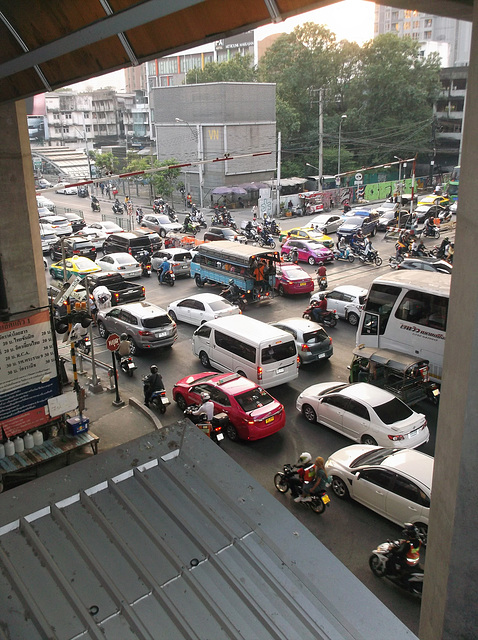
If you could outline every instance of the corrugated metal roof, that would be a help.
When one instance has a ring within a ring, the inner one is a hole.
[[[122,640],[137,639],[262,639],[281,638],[305,640],[382,638],[386,627],[388,640],[416,638],[285,509],[212,442],[187,421],[149,435],[0,496],[2,519],[0,530],[0,615],[3,637],[33,640],[37,638]],[[373,611],[370,621],[366,612]]]

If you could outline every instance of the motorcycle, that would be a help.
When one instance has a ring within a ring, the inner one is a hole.
[[[318,305],[314,300],[305,310],[302,315],[303,318],[310,320],[331,328],[335,327],[337,323],[337,314],[336,310],[328,310],[323,313],[319,321],[315,319],[315,314],[313,314],[313,311]]]
[[[267,234],[265,238],[264,235],[260,235],[258,238],[259,245],[262,247],[270,247],[271,249],[275,249],[276,245],[275,241],[273,239],[272,235],[268,234]]]
[[[359,252],[358,257],[360,261],[364,264],[374,264],[377,266],[382,266],[382,258],[378,254],[377,250],[372,249],[367,253],[365,253],[365,250]]]
[[[112,207],[113,212],[118,215],[122,215],[124,212],[124,208],[122,204],[118,201],[114,203]]]
[[[271,234],[275,236],[279,236],[282,232],[281,228],[273,218],[267,226],[268,230]]]
[[[181,231],[182,233],[195,235],[198,233],[199,229],[199,225],[196,223],[190,220],[189,222],[185,222]]]
[[[283,464],[283,471],[276,473],[274,477],[274,485],[279,492],[284,494],[287,493],[290,488],[290,482],[293,476],[296,476],[297,472],[293,466],[289,464]],[[315,513],[321,514],[325,511],[326,507],[330,506],[330,499],[326,491],[324,491],[319,494],[311,494],[311,501],[297,503],[309,506]],[[298,487],[300,493],[302,493],[300,487]]]
[[[173,271],[170,270],[165,273],[163,277],[163,280],[161,282],[160,275],[161,275],[159,270],[158,272],[158,283],[159,285],[163,285],[174,286],[176,277]]]
[[[89,355],[91,351],[91,344],[90,339],[88,335],[83,336],[80,340],[76,341],[76,349],[86,355]]]
[[[208,421],[206,414],[201,414],[199,417],[193,416],[199,420],[197,422],[193,419],[192,412],[198,409],[197,405],[190,405],[183,413],[190,418],[210,439],[220,446],[221,441],[224,440],[224,431],[229,421],[228,413],[221,412],[214,415],[211,421]]]
[[[100,212],[100,205],[98,200],[94,197],[92,197],[91,200],[91,210],[94,212]]]
[[[327,277],[325,276],[317,276],[317,280],[318,286],[320,291],[323,291],[327,289],[328,285]]]
[[[120,362],[120,367],[122,371],[130,377],[132,377],[135,369],[137,369],[137,367],[133,360],[132,355],[127,355],[129,356],[122,356]]]
[[[220,293],[221,297],[228,301],[232,304],[236,306],[243,312],[247,304],[245,294],[240,292],[240,291],[234,296],[225,290],[225,291]]]
[[[281,259],[285,262],[290,262],[294,264],[298,264],[298,250],[294,248],[293,248],[287,253],[282,253],[281,255]]]
[[[142,208],[138,207],[136,210],[136,219],[138,223],[141,223],[142,220],[144,215]]]
[[[440,230],[435,226],[431,227],[429,226],[425,226],[423,233],[424,238],[425,237],[432,237],[438,239],[440,236]]]
[[[391,269],[397,269],[399,265],[404,259],[405,258],[401,255],[397,255],[399,256],[391,256],[389,259],[389,265]]]
[[[242,229],[243,236],[244,235],[245,235],[248,241],[255,242],[257,243],[259,241],[259,237],[257,231],[254,227],[250,227],[248,228],[246,227]]]
[[[195,223],[199,225],[199,228],[202,228],[207,229],[207,225],[205,220],[204,215],[199,209],[193,207],[191,215],[191,220]]]
[[[336,260],[340,260],[347,261],[351,263],[353,263],[355,259],[355,255],[354,254],[350,249],[351,248],[347,247],[343,250],[339,249],[334,250],[334,259]]]
[[[385,577],[407,591],[421,598],[424,578],[424,572],[421,567],[409,572],[404,572],[394,557],[395,551],[400,545],[400,541],[392,541],[388,540],[374,549],[369,559],[369,565],[374,575],[380,578]]]
[[[150,255],[148,251],[140,251],[136,256],[137,261],[140,263],[142,270],[142,276],[149,277],[151,276],[151,270],[152,268],[151,263],[151,259]]]

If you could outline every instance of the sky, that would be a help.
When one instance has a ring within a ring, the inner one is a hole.
[[[297,26],[305,22],[315,22],[326,25],[330,30],[336,34],[337,40],[347,39],[361,44],[373,38],[374,18],[374,2],[362,0],[344,0],[333,5],[296,16],[277,24],[272,24],[256,29],[256,41],[274,33],[290,32]],[[72,85],[73,90],[84,91],[89,87],[96,89],[112,86],[119,92],[125,92],[125,83],[124,72],[121,70]]]

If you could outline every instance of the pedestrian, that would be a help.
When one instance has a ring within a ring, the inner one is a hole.
[[[113,185],[112,192],[113,196],[116,198],[118,194],[118,190],[116,185]]]
[[[111,189],[109,183],[105,188],[106,194],[109,199],[111,199]]]
[[[102,182],[100,183],[100,187],[102,195],[103,196],[104,196],[105,186],[106,185]]]

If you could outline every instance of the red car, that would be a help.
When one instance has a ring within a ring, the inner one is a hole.
[[[230,439],[256,440],[274,434],[285,426],[285,407],[266,391],[250,380],[235,373],[223,373],[207,372],[191,375],[180,380],[173,386],[173,398],[181,410],[192,404],[198,405],[202,403],[200,394],[208,391],[215,406],[215,413],[226,412],[229,418],[229,423],[225,430]]]
[[[297,265],[293,264],[282,264],[277,269],[275,287],[280,295],[289,294],[295,294],[308,293],[314,291],[314,282],[311,276],[303,269]]]

